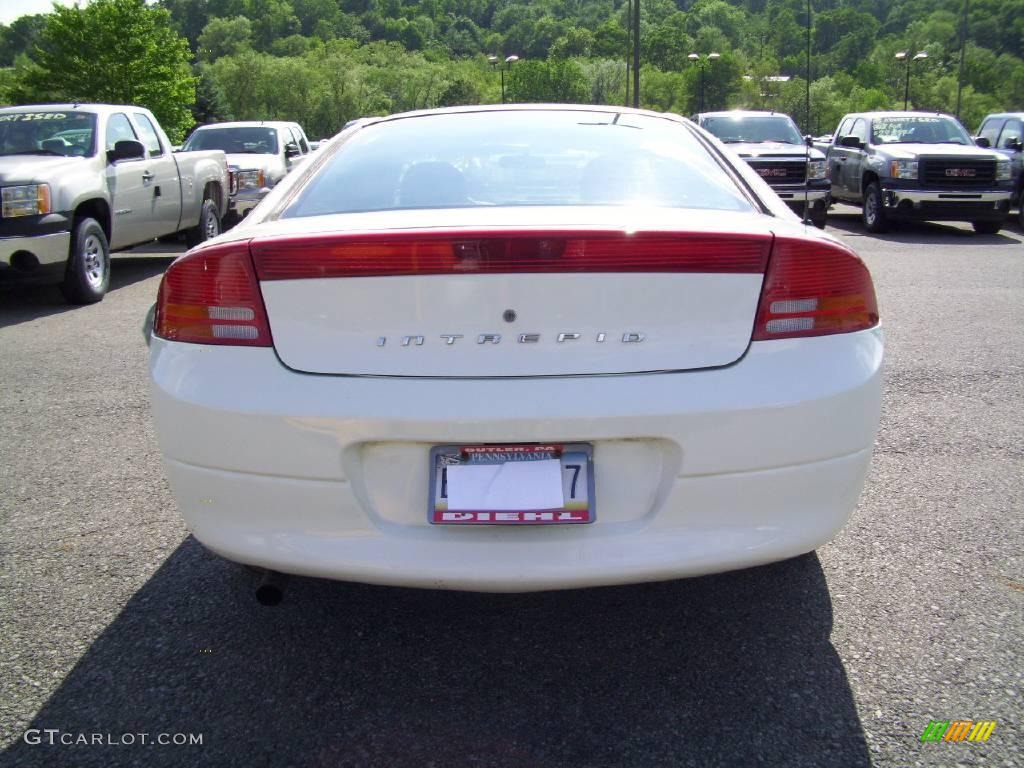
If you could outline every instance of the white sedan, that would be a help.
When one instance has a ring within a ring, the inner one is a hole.
[[[390,585],[511,592],[663,580],[754,566],[807,553],[829,540],[849,519],[863,485],[879,420],[883,343],[872,279],[862,261],[842,242],[803,225],[748,166],[687,120],[672,115],[599,106],[480,106],[420,112],[357,122],[275,189],[240,226],[182,256],[168,268],[159,291],[151,342],[152,402],[166,471],[183,516],[197,539],[220,556],[266,571]]]

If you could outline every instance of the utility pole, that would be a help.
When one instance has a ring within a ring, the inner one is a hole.
[[[968,24],[969,0],[964,0],[964,11],[962,24],[961,47],[959,68],[957,98],[956,105],[956,119],[960,120],[962,92],[965,76],[966,47],[968,32]]]
[[[626,69],[625,99],[624,106],[628,107],[631,103],[630,96],[631,91],[630,74],[630,61],[632,54],[632,6],[633,0],[627,0],[627,5],[626,24],[627,30]]]
[[[806,113],[805,126],[805,130],[809,135],[811,132],[810,92],[811,80],[811,53],[812,49],[811,32],[811,0],[807,0],[807,28],[806,32],[807,42],[807,60],[805,109]]]
[[[633,106],[638,109],[640,105],[640,0],[632,0],[633,4]]]

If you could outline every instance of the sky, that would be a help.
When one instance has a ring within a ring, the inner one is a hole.
[[[0,24],[8,25],[14,20],[22,16],[50,12],[54,2],[67,6],[79,3],[83,5],[88,4],[89,0],[0,0]],[[155,0],[146,0],[148,4],[152,4]]]
[[[0,0],[0,23],[8,25],[14,20],[22,15],[26,15],[50,12],[52,8],[52,0]],[[64,5],[72,5],[71,0],[58,0]]]

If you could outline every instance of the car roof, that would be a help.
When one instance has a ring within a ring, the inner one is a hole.
[[[1024,119],[1024,112],[1003,112],[999,113],[994,113],[987,115],[983,118],[983,122],[986,120],[996,118],[1013,118]]]
[[[726,117],[740,119],[750,117],[777,117],[791,119],[789,115],[783,112],[771,111],[747,110],[733,110],[729,111],[720,111],[700,113],[698,118],[715,117]]]
[[[588,105],[580,104],[533,103],[529,104],[491,104],[458,106],[411,111],[378,117],[368,116],[351,120],[352,127],[363,127],[387,121],[427,116],[509,111],[510,112],[535,112],[558,111],[593,112],[621,114],[632,114],[664,119],[683,124],[691,124],[690,120],[676,113],[657,111],[612,105]]]
[[[196,132],[204,129],[225,128],[256,127],[270,127],[275,128],[290,127],[294,127],[298,125],[297,123],[285,121],[233,121],[231,122],[222,122],[205,124],[196,128]]]
[[[44,110],[53,110],[72,111],[77,110],[85,112],[104,113],[131,111],[138,111],[150,113],[149,109],[136,105],[123,105],[76,102],[74,103],[53,103],[0,107],[4,111],[23,113]]]
[[[919,117],[923,116],[932,117],[943,117],[953,119],[957,119],[955,117],[946,113],[926,111],[907,110],[905,111],[882,111],[860,112],[849,113],[844,117],[884,118],[913,117]]]

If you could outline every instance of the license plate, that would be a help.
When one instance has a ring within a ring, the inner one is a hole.
[[[560,525],[593,523],[595,518],[592,445],[583,443],[564,444],[508,444],[446,445],[433,447],[430,454],[430,490],[427,519],[433,524],[456,525]]]

